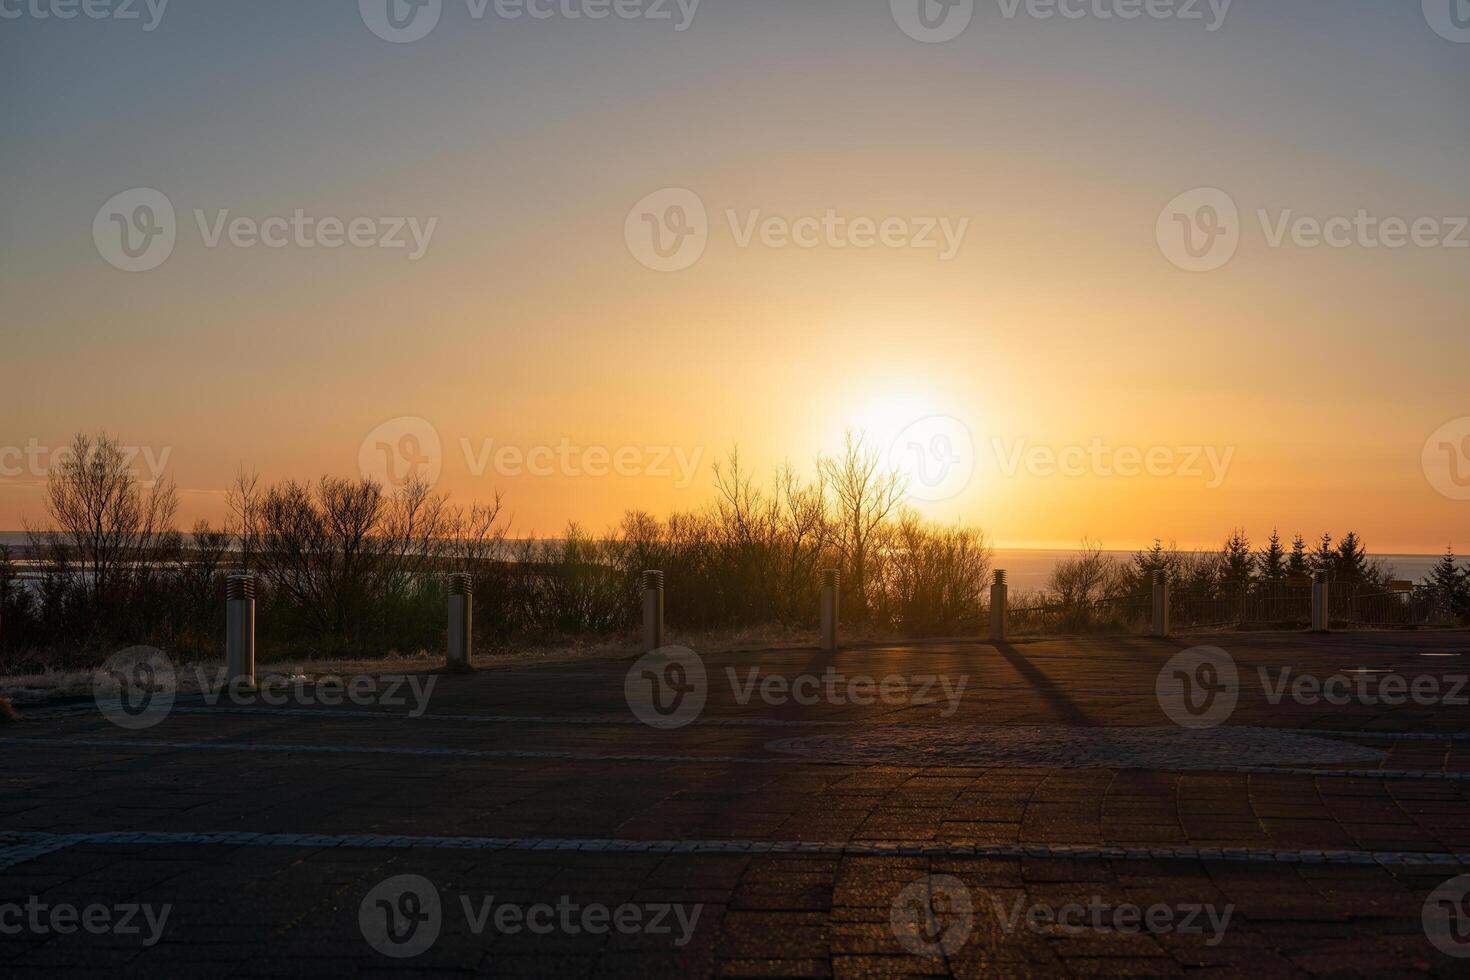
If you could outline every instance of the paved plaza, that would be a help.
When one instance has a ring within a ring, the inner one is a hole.
[[[181,695],[153,716],[111,718],[91,702],[33,708],[0,739],[0,975],[11,977],[444,975],[647,976],[1138,975],[1467,975],[1470,963],[1470,763],[1470,634],[1426,631],[1311,635],[1278,633],[878,645],[826,654],[806,649],[592,661],[396,679],[349,699],[306,686],[274,697]]]

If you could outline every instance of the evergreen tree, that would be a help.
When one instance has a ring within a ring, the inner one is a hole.
[[[1297,579],[1309,578],[1312,571],[1311,562],[1308,555],[1305,540],[1301,534],[1296,534],[1293,540],[1291,553],[1287,560],[1286,573],[1288,578]]]
[[[1273,528],[1267,547],[1259,552],[1257,559],[1257,565],[1261,582],[1265,586],[1274,587],[1280,584],[1287,576],[1287,563],[1286,554],[1277,529]]]
[[[1452,547],[1447,547],[1446,551],[1419,587],[1448,611],[1458,620],[1464,620],[1470,612],[1470,571],[1459,569]]]
[[[1370,569],[1365,547],[1355,532],[1349,531],[1340,542],[1336,550],[1335,575],[1337,580],[1344,583],[1363,584],[1369,580]]]
[[[1317,548],[1310,559],[1313,572],[1323,572],[1333,579],[1336,568],[1337,553],[1332,544],[1331,534],[1324,533]]]
[[[1181,575],[1181,557],[1173,544],[1167,547],[1163,545],[1161,539],[1156,539],[1151,549],[1136,551],[1132,557],[1132,592],[1137,593],[1147,592],[1152,586],[1154,572],[1163,571],[1171,582],[1178,586]]]
[[[1254,578],[1256,561],[1251,551],[1249,540],[1244,530],[1239,528],[1234,530],[1226,542],[1221,554],[1222,564],[1222,582],[1227,592],[1237,594],[1249,587]]]

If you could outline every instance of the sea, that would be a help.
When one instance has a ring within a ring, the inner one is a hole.
[[[1078,552],[1067,550],[998,549],[994,551],[993,567],[1005,570],[1013,592],[1029,592],[1043,589],[1058,561],[1075,556]],[[1382,561],[1386,567],[1392,570],[1394,578],[1418,582],[1424,578],[1439,559],[1440,555],[1384,554],[1371,556]],[[18,547],[29,543],[25,532],[0,532],[0,544]],[[1107,551],[1103,552],[1125,562],[1131,559],[1135,551]],[[1470,567],[1470,557],[1461,560],[1461,567]]]

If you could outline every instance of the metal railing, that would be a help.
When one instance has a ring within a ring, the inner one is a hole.
[[[1080,633],[1104,632],[1145,633],[1150,630],[1152,621],[1152,595],[1142,594],[1096,600],[1046,603],[1008,609],[1010,631],[1017,634]]]

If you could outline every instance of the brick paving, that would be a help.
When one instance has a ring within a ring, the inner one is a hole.
[[[217,704],[186,696],[157,726],[125,731],[87,705],[38,710],[0,736],[0,976],[314,976],[476,973],[571,976],[1168,975],[1206,970],[1226,975],[1466,975],[1470,931],[1432,942],[1425,909],[1453,909],[1430,898],[1470,869],[1470,725],[1463,704],[1356,702],[1341,705],[1269,696],[1282,668],[1309,675],[1434,677],[1446,693],[1470,667],[1470,634],[1395,631],[1338,635],[1223,634],[1204,637],[1035,640],[1004,646],[951,642],[857,648],[833,655],[797,650],[707,656],[704,711],[688,726],[663,731],[640,723],[624,699],[629,662],[600,661],[438,676],[422,717],[401,706]],[[1161,706],[1156,681],[1175,653],[1203,642],[1226,650],[1239,672],[1238,704],[1218,728],[1178,729]],[[156,943],[147,933],[6,929],[27,906],[169,907]],[[544,934],[478,915],[505,905],[652,914],[661,907],[699,911],[688,929],[598,930],[596,920],[560,919]],[[411,958],[384,955],[365,922],[413,924],[421,906],[379,899],[379,885],[406,875],[427,883],[435,941]],[[1220,931],[1134,926],[1127,915],[1075,925],[1047,920],[1045,910],[1162,908],[1180,921],[1198,906],[1230,917]],[[798,703],[780,692],[832,669],[845,677],[908,678],[881,697]],[[965,683],[959,699],[911,703],[930,676]],[[780,679],[765,700],[750,680]]]

